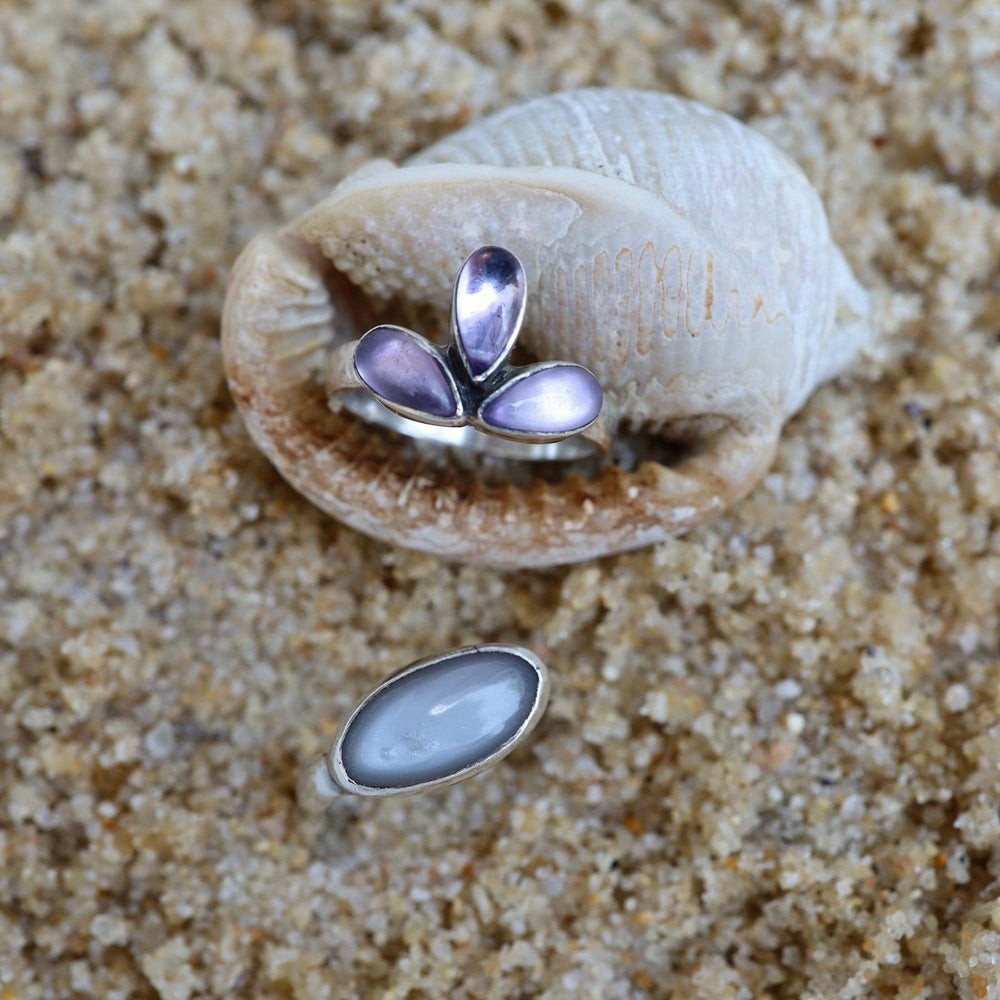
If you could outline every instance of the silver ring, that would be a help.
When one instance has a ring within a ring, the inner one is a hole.
[[[561,361],[546,361],[519,367],[509,364],[526,308],[526,283],[523,265],[510,251],[488,245],[473,252],[462,267],[454,285],[449,344],[442,348],[411,330],[395,325],[379,325],[367,331],[360,339],[340,346],[332,355],[326,381],[328,403],[334,411],[342,405],[361,418],[418,439],[483,452],[500,457],[533,460],[576,460],[609,450],[610,434],[602,418],[603,391],[596,377],[582,365]]]
[[[343,792],[372,797],[406,794],[451,785],[491,767],[522,743],[542,716],[549,698],[548,672],[543,662],[529,650],[515,645],[494,644],[460,648],[409,664],[378,686],[356,705],[341,724],[330,750],[306,766],[299,783],[299,801],[309,809],[325,808]]]

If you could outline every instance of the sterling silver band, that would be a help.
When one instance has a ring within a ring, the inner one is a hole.
[[[545,462],[576,461],[598,457],[608,452],[611,439],[604,411],[586,430],[571,437],[545,442],[526,442],[484,433],[469,425],[455,427],[428,423],[405,417],[388,409],[364,388],[355,375],[353,380],[335,383],[331,372],[327,379],[328,400],[332,409],[341,406],[363,420],[414,439],[511,460]],[[340,347],[334,356],[342,352],[351,359],[349,367],[352,372],[355,341]]]

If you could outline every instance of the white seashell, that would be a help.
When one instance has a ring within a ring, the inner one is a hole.
[[[289,227],[251,242],[234,268],[223,321],[223,342],[229,382],[253,437],[291,483],[325,511],[376,537],[454,558],[503,565],[541,565],[581,560],[654,542],[701,522],[746,495],[772,461],[781,426],[819,383],[841,371],[870,337],[867,297],[831,239],[823,207],[800,169],[766,139],[730,117],[674,96],[593,88],[540,98],[469,126],[396,167],[385,160],[367,164]],[[346,413],[328,413],[322,387],[326,359],[334,346],[357,337],[376,320],[399,323],[399,302],[382,314],[389,298],[447,311],[454,275],[471,250],[486,244],[504,245],[524,263],[530,296],[520,343],[538,360],[570,360],[590,367],[603,386],[607,408],[620,431],[679,443],[684,457],[673,464],[647,459],[631,469],[608,465],[589,479],[490,483],[454,464],[435,464]]]

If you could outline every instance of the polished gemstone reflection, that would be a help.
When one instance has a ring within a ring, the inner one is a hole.
[[[532,714],[541,680],[535,668],[523,658],[505,650],[485,649],[471,651],[426,665],[388,682],[366,701],[348,726],[341,742],[341,758],[344,771],[352,781],[363,787],[403,789],[433,781],[444,780],[492,756],[515,736]]]
[[[435,417],[450,418],[457,414],[459,406],[453,387],[437,354],[430,346],[421,344],[422,338],[403,328],[391,326],[380,326],[368,331],[360,340],[355,351],[355,367],[362,381],[375,393],[391,403]]]
[[[481,248],[468,258],[457,279],[454,300],[454,315],[457,338],[468,368],[474,379],[483,376],[508,354],[517,335],[525,303],[525,276],[517,257],[502,248],[489,246]]]
[[[603,394],[600,384],[590,371],[576,364],[561,363],[543,366],[509,383],[486,402],[482,409],[482,418],[488,425],[517,433],[538,434],[569,434],[584,428],[597,418],[603,405]]]

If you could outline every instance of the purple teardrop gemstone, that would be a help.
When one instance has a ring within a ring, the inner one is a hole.
[[[463,266],[456,282],[453,307],[457,339],[470,374],[475,378],[481,377],[511,351],[524,313],[525,293],[525,274],[516,256],[501,248],[489,246],[481,248],[471,255]]]
[[[374,393],[390,403],[439,418],[455,417],[460,409],[454,390],[442,364],[431,345],[424,346],[414,333],[399,327],[379,326],[368,331],[358,343],[354,358],[355,367],[361,379]]]
[[[587,369],[577,365],[567,363],[544,367],[519,378],[497,392],[482,408],[481,417],[484,422],[498,429],[527,434],[571,434],[581,430],[598,417],[603,404],[603,392],[597,380]]]

